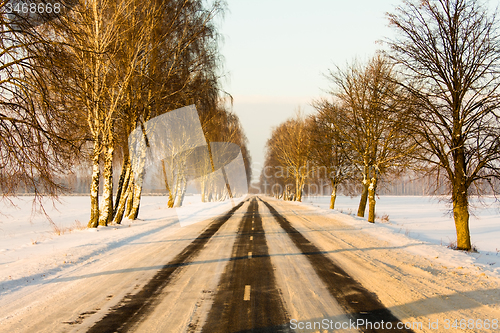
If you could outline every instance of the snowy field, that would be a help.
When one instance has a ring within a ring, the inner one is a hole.
[[[167,196],[143,196],[138,220],[134,221],[124,219],[121,225],[112,225],[95,229],[87,229],[86,225],[90,216],[90,196],[66,196],[60,198],[58,202],[44,201],[44,208],[51,221],[41,212],[33,212],[32,197],[20,197],[13,200],[15,207],[5,202],[0,203],[0,296],[3,290],[15,289],[33,278],[34,280],[45,277],[47,273],[54,277],[67,266],[85,262],[110,250],[115,249],[160,230],[166,230],[167,234],[175,232],[178,228],[204,220],[227,211],[243,199],[238,199],[233,202],[201,203],[198,196],[187,196],[183,207],[175,209],[167,209]]]
[[[408,246],[416,241],[429,245],[424,247],[407,248],[412,252],[422,255],[446,265],[455,267],[475,265],[488,273],[500,277],[500,203],[491,197],[482,198],[481,202],[474,200],[471,205],[473,208],[470,220],[471,243],[479,252],[467,254],[460,251],[452,251],[446,247],[456,241],[456,233],[451,211],[451,205],[444,201],[437,198],[422,196],[380,196],[377,201],[376,208],[377,219],[375,224],[370,224],[364,219],[356,216],[359,202],[359,197],[352,198],[344,196],[337,197],[336,207],[333,213],[329,208],[329,196],[322,197],[305,197],[302,203],[322,209],[325,214],[332,215],[341,213],[351,215],[351,219],[342,219],[348,223],[360,228],[378,238],[400,246]]]

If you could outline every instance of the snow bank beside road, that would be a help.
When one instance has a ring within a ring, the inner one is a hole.
[[[467,253],[452,250],[446,247],[456,240],[455,226],[446,203],[440,202],[435,198],[424,196],[381,196],[377,201],[376,213],[379,218],[375,224],[367,223],[366,219],[356,217],[359,198],[353,198],[341,196],[337,198],[336,207],[333,211],[329,209],[329,196],[322,197],[307,197],[303,199],[303,204],[319,208],[323,213],[342,218],[346,222],[394,245],[406,246],[409,251],[415,254],[421,255],[448,267],[462,267],[477,271],[500,278],[500,216],[498,202],[493,198],[483,198],[484,205],[476,201],[472,203],[475,208],[470,219],[471,242],[478,249],[478,253]],[[423,244],[426,246],[411,246],[416,244]],[[388,220],[380,218],[388,215]]]
[[[141,238],[151,235],[160,231],[164,234],[174,233],[184,226],[216,216],[229,210],[232,206],[231,202],[201,203],[198,196],[187,196],[183,207],[175,209],[167,209],[167,196],[144,196],[141,201],[139,220],[133,221],[124,219],[121,225],[113,225],[91,229],[85,228],[89,218],[90,197],[86,196],[65,196],[53,205],[48,199],[45,203],[45,209],[53,223],[49,222],[43,214],[32,214],[32,197],[22,197],[13,199],[15,206],[0,202],[0,296],[10,293],[29,284],[40,283],[50,278],[56,277],[68,270],[80,265],[87,265],[106,252],[134,242],[140,242]],[[236,205],[241,199],[233,201]]]

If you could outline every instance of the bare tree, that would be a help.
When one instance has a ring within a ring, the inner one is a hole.
[[[78,151],[79,130],[71,131],[69,127],[74,123],[75,117],[67,110],[59,106],[51,91],[46,69],[37,65],[39,60],[44,58],[51,48],[50,41],[34,23],[15,13],[8,15],[6,6],[12,4],[2,0],[0,4],[0,161],[0,189],[2,197],[15,194],[22,186],[26,191],[34,192],[36,199],[43,195],[55,196],[64,188],[57,180],[57,176],[67,173],[73,159]]]
[[[263,168],[260,175],[260,192],[271,195],[278,199],[282,198],[284,189],[287,183],[287,182],[291,180],[283,176],[283,168],[278,161],[272,149],[268,145],[266,153],[266,157]]]
[[[146,32],[151,29],[152,15],[141,15],[142,21],[133,20],[137,14],[138,6],[134,1],[126,0],[115,1],[107,0],[92,0],[90,1],[79,1],[71,12],[61,17],[56,28],[62,51],[66,54],[66,63],[60,63],[60,68],[66,71],[72,91],[72,96],[79,101],[85,115],[93,144],[92,154],[93,168],[91,191],[91,216],[88,227],[95,227],[99,224],[106,225],[111,222],[113,213],[112,192],[112,167],[115,141],[114,125],[128,86],[146,50]],[[104,161],[103,176],[104,193],[103,211],[99,212],[99,188],[101,157]],[[130,29],[135,32],[134,49],[125,48],[121,38],[130,35]],[[119,66],[119,58],[125,56],[128,60],[125,66]]]
[[[237,150],[237,146],[241,152],[246,172],[245,176],[248,182],[251,177],[251,171],[250,167],[251,159],[247,147],[247,139],[242,128],[238,117],[234,113],[230,112],[220,105],[217,105],[210,109],[206,109],[200,116],[203,128],[207,142],[210,148],[209,154],[210,162],[214,170],[219,166],[225,164],[223,161],[227,162],[233,159]],[[223,174],[223,176],[229,196],[232,196],[227,176]],[[215,142],[218,149],[214,152],[211,148]],[[220,170],[224,173],[224,167]]]
[[[296,201],[301,201],[304,184],[312,171],[308,164],[308,157],[310,141],[307,129],[306,121],[302,116],[298,115],[297,117],[286,121],[273,130],[271,137],[267,143],[268,155],[272,154],[274,162],[277,162],[279,169],[273,176],[277,178],[292,178],[295,184],[289,184],[285,184],[285,199],[292,199]],[[293,196],[291,191],[293,185]]]
[[[203,2],[198,0],[176,0],[174,1],[156,1],[157,9],[155,19],[156,25],[150,31],[150,48],[127,94],[126,102],[123,106],[124,119],[120,121],[125,129],[121,135],[120,144],[123,155],[127,157],[128,136],[138,126],[159,115],[187,105],[196,104],[198,108],[217,99],[218,89],[217,71],[219,66],[218,49],[218,35],[213,22],[214,18],[225,10],[223,4],[218,1],[213,2],[209,8],[205,8]],[[131,219],[137,218],[139,207],[142,187],[133,180],[138,178],[132,175],[127,187],[120,190],[125,182],[120,182],[118,201],[122,203],[117,207],[120,212],[115,219],[117,223],[121,220],[122,212],[127,207],[125,215]],[[182,180],[180,188],[172,188],[165,182],[170,197],[169,207],[182,204],[182,200],[175,201],[174,192],[180,194],[182,199],[187,183]],[[130,174],[130,164],[124,159],[122,175]],[[165,173],[173,168],[166,166]],[[206,95],[207,91],[214,91]]]
[[[367,200],[369,204],[368,222],[375,222],[375,199],[377,188],[381,175],[386,174],[395,168],[401,168],[408,162],[408,156],[414,151],[414,145],[408,139],[406,127],[410,124],[408,114],[409,110],[395,78],[392,66],[387,59],[381,56],[376,56],[364,67],[358,64],[354,64],[344,70],[339,69],[335,72],[330,72],[330,78],[337,87],[331,92],[336,102],[321,101],[316,104],[321,113],[330,115],[335,120],[329,123],[334,127],[342,143],[343,148],[351,151],[348,155],[354,165],[358,166],[361,171],[362,177],[363,190],[358,210],[358,216],[364,216]]]
[[[392,50],[391,57],[399,64],[405,80],[402,84],[411,95],[414,111],[412,115],[417,124],[413,131],[415,140],[424,152],[419,158],[445,174],[449,182],[453,212],[457,235],[457,249],[471,250],[469,226],[469,200],[474,184],[486,182],[492,184],[491,179],[499,178],[500,136],[499,114],[500,54],[500,38],[495,14],[490,15],[480,2],[471,0],[435,0],[431,1],[406,1],[393,13],[388,15],[391,25],[398,34],[389,44]]]
[[[131,170],[128,148],[128,137],[133,130],[155,116],[194,102],[199,96],[200,82],[216,82],[214,72],[217,67],[217,33],[212,19],[224,8],[219,1],[213,2],[207,10],[201,0],[140,1],[136,0],[93,0],[89,1],[75,1],[71,11],[51,22],[47,34],[52,36],[53,51],[45,57],[52,62],[52,72],[60,74],[61,80],[53,85],[66,109],[70,110],[87,124],[87,141],[92,143],[90,150],[93,167],[91,190],[91,216],[89,226],[105,225],[113,220],[119,224],[124,216],[134,219],[138,216],[142,186],[142,170],[135,176]],[[120,159],[122,167],[115,204],[113,206],[113,163]],[[99,212],[99,178],[103,179],[103,201]]]
[[[336,128],[335,124],[338,120],[339,113],[335,112],[335,109],[319,102],[315,104],[318,114],[310,117],[308,123],[308,130],[311,142],[309,156],[314,168],[312,177],[326,178],[330,182],[332,191],[330,201],[330,209],[334,209],[337,195],[337,190],[339,185],[346,180],[353,177],[351,157],[350,158],[351,151],[345,147],[346,145],[339,134],[341,134]]]

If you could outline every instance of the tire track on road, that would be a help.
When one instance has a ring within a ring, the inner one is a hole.
[[[161,291],[169,284],[174,274],[180,269],[189,264],[190,261],[197,256],[211,238],[233,215],[243,204],[246,200],[241,202],[224,215],[218,218],[213,222],[194,240],[181,252],[172,260],[157,272],[155,276],[136,294],[124,296],[119,306],[115,307],[99,321],[94,324],[87,332],[91,333],[126,332],[133,328],[134,324],[140,321],[149,314],[156,304],[156,300],[159,296]]]
[[[288,326],[289,318],[283,303],[281,295],[278,289],[262,223],[258,210],[258,201],[253,197],[247,212],[242,220],[233,249],[232,257],[243,259],[231,261],[227,266],[221,278],[214,302],[201,332],[209,333],[214,332],[218,333],[223,332],[293,332]]]
[[[286,218],[279,213],[267,202],[259,198],[267,207],[280,226],[288,235],[298,249],[308,258],[316,273],[322,279],[330,293],[344,309],[349,317],[354,321],[361,319],[366,322],[377,323],[384,322],[386,328],[389,321],[392,325],[393,329],[390,330],[386,329],[363,328],[363,332],[392,332],[396,331],[397,324],[402,322],[392,314],[380,301],[377,296],[369,291],[345,272],[345,271],[331,260],[326,254],[313,244],[296,229],[291,224]],[[413,332],[412,330],[406,329],[397,329],[398,332]]]

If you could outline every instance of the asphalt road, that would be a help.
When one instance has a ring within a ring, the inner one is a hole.
[[[161,307],[163,312],[176,307],[175,302],[168,299],[173,292],[165,292],[173,283],[174,277],[182,279],[182,273],[199,260],[204,251],[208,251],[223,226],[229,223],[238,223],[234,242],[227,242],[221,246],[232,247],[231,257],[227,259],[223,271],[218,277],[217,287],[214,291],[209,310],[201,317],[205,318],[190,326],[189,332],[293,332],[290,315],[277,279],[277,274],[283,275],[272,262],[273,255],[269,250],[271,238],[266,233],[263,223],[263,210],[266,214],[267,223],[274,224],[278,233],[286,235],[295,248],[300,260],[307,260],[309,271],[300,273],[318,280],[351,322],[383,322],[395,328],[400,321],[379,301],[376,295],[366,289],[328,256],[312,243],[288,221],[287,217],[279,213],[272,205],[260,198],[252,197],[237,205],[224,215],[217,218],[210,224],[172,260],[164,265],[148,283],[135,293],[125,297],[101,319],[90,328],[87,332],[138,332],[142,322],[161,322],[161,317],[156,310]],[[349,331],[376,332],[412,332],[404,329],[392,330],[371,328],[362,325]],[[236,211],[247,209],[240,219],[233,217]],[[197,279],[196,273],[189,279]],[[222,238],[216,241],[225,242]]]

